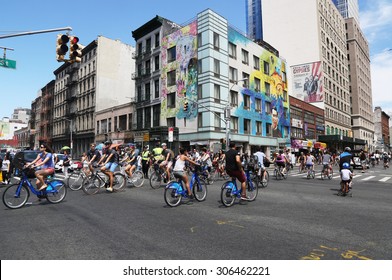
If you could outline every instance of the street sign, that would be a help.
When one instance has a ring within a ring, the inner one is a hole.
[[[16,61],[2,58],[0,58],[0,67],[10,68],[12,69],[16,69]]]
[[[168,142],[173,142],[173,137],[174,127],[169,127],[168,130]]]

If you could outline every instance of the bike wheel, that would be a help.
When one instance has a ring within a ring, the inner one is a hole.
[[[195,181],[192,191],[194,196],[196,200],[200,202],[205,200],[207,195],[207,185],[205,181],[200,179],[199,181]]]
[[[151,188],[156,189],[158,189],[161,185],[161,177],[159,173],[155,171],[155,172],[150,175],[150,184]]]
[[[233,194],[233,186],[231,182],[227,183],[224,184],[221,190],[221,201],[224,206],[229,207],[233,205],[235,201],[236,197],[237,196]]]
[[[19,187],[19,184],[15,184],[8,186],[5,190],[2,197],[3,202],[5,206],[11,209],[15,209],[20,208],[25,205],[30,195],[30,193],[27,187],[23,185]]]
[[[93,176],[84,178],[83,182],[82,183],[82,189],[86,194],[91,195],[95,194],[99,191],[101,182],[99,181],[101,180],[94,175]]]
[[[120,191],[124,188],[126,184],[126,180],[125,175],[120,172],[114,172],[113,181],[113,189],[116,191]],[[139,172],[141,172],[140,170]]]
[[[268,171],[265,171],[265,175],[264,178],[259,182],[261,183],[261,187],[265,188],[266,187],[268,186],[269,180],[269,175]]]
[[[330,181],[333,177],[333,170],[330,170],[330,172],[328,176],[328,178]]]
[[[76,174],[75,171],[67,178],[67,184],[66,184],[71,190],[76,191],[81,189],[82,188],[82,184],[83,180],[82,172],[76,172]]]
[[[144,176],[142,171],[138,170],[132,174],[132,176],[131,180],[134,187],[138,188],[143,186],[144,180]]]
[[[313,180],[315,177],[315,171],[312,171],[311,174]]]
[[[251,182],[247,182],[247,196],[249,197],[249,201],[254,201],[256,198],[258,194],[258,190],[257,186],[254,185],[252,181],[252,184]]]
[[[170,182],[165,188],[164,195],[164,199],[167,205],[171,207],[175,207],[179,205],[181,203],[182,197],[181,193],[182,189],[182,187],[176,182]]]
[[[55,204],[60,202],[63,201],[66,196],[67,190],[66,185],[63,181],[59,180],[54,180],[50,182],[49,183],[48,188],[47,188],[45,193],[46,195],[46,199],[51,203]],[[51,189],[47,189],[50,188],[51,186]]]

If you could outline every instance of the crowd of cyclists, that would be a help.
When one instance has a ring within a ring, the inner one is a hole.
[[[191,165],[200,165],[207,166],[206,171],[208,177],[214,172],[218,172],[222,176],[237,178],[241,184],[243,201],[247,199],[246,193],[244,168],[252,168],[252,172],[262,182],[267,179],[266,174],[267,167],[272,163],[277,171],[286,176],[295,165],[299,167],[298,173],[306,171],[314,172],[316,164],[320,164],[328,177],[333,171],[333,165],[339,166],[339,173],[344,169],[350,169],[352,174],[341,173],[343,183],[352,175],[353,154],[348,146],[342,153],[332,153],[327,149],[314,152],[304,151],[296,154],[287,149],[282,149],[273,153],[271,158],[264,153],[264,147],[260,146],[256,152],[252,154],[242,151],[241,147],[238,147],[232,142],[228,151],[219,150],[219,152],[214,153],[206,148],[188,150],[184,148],[179,148],[179,154],[175,155],[173,151],[169,149],[166,143],[156,143],[155,147],[151,149],[148,145],[144,146],[141,152],[134,144],[125,145],[114,144],[110,141],[105,141],[102,149],[98,150],[96,144],[92,143],[89,150],[82,155],[81,162],[86,174],[91,174],[97,169],[107,175],[110,183],[106,187],[107,191],[113,192],[113,174],[119,165],[125,165],[125,171],[130,178],[135,170],[142,170],[145,179],[149,178],[150,170],[156,163],[169,180],[173,171],[174,177],[182,179],[189,192],[189,181],[187,175]],[[46,177],[54,173],[53,151],[43,143],[40,147],[40,152],[35,160],[27,165],[36,168],[42,166],[35,174],[37,178],[37,189],[42,190],[46,188],[44,181]],[[370,162],[374,166],[382,161],[387,169],[391,157],[391,153],[366,153],[362,150],[359,155],[364,172],[365,165]]]

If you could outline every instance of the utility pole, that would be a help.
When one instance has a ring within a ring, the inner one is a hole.
[[[22,32],[11,34],[4,35],[0,35],[0,39],[8,38],[13,37],[22,36],[33,35],[37,34],[54,32],[67,30],[68,31],[72,31],[72,28],[70,27],[64,27],[62,28],[58,28],[42,30],[32,31]]]

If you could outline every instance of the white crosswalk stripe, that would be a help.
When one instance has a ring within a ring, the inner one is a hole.
[[[385,182],[392,178],[392,177],[385,177],[381,179],[378,181]]]
[[[363,178],[362,181],[366,181],[376,177],[377,176],[370,176]]]

